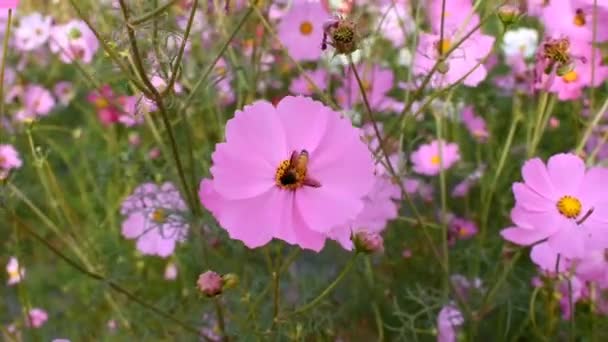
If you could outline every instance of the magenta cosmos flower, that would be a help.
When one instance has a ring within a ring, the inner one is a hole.
[[[414,171],[420,174],[431,176],[439,174],[442,166],[444,170],[451,168],[454,164],[460,160],[460,154],[458,145],[454,143],[448,143],[446,144],[439,140],[436,140],[430,143],[420,146],[411,156],[411,161],[413,164]]]
[[[321,44],[323,36],[323,24],[328,18],[328,14],[319,2],[299,1],[295,1],[290,9],[281,20],[278,26],[278,35],[282,44],[286,47],[290,55],[297,61],[310,60],[316,60],[322,55]]]
[[[360,138],[359,130],[352,127],[350,121],[331,109],[309,98],[288,96],[280,101],[276,107],[265,101],[258,101],[237,112],[226,126],[226,142],[218,144],[212,156],[213,165],[211,169],[212,179],[202,180],[199,194],[202,203],[215,217],[232,238],[243,241],[246,246],[253,248],[264,245],[274,238],[317,251],[322,249],[327,234],[335,227],[355,218],[363,208],[363,197],[369,193],[374,181],[372,155]]]
[[[489,134],[486,124],[485,120],[481,117],[476,115],[472,106],[468,106],[463,109],[462,116],[462,120],[465,126],[470,133],[476,140],[480,142],[484,142],[488,140]]]
[[[123,201],[120,213],[126,217],[122,224],[122,234],[126,239],[137,239],[137,248],[143,255],[155,255],[166,258],[172,254],[177,243],[185,241],[189,225],[183,216],[187,208],[178,191],[172,183],[165,183],[160,186],[153,183],[144,183],[135,189],[132,194]]]
[[[46,322],[48,319],[48,315],[46,311],[40,308],[33,308],[29,310],[28,315],[28,322],[26,322],[26,325],[35,328],[39,328],[43,326]]]
[[[590,250],[608,248],[608,196],[605,190],[608,186],[608,169],[597,167],[586,170],[583,160],[572,154],[558,154],[549,159],[547,165],[537,158],[527,161],[522,168],[523,183],[514,183],[513,188],[516,204],[510,215],[516,226],[502,230],[501,234],[505,239],[519,245],[530,245],[546,239],[549,247],[555,252],[567,258],[583,258]]]
[[[308,81],[308,79],[302,75],[298,76],[291,84],[289,89],[292,94],[297,95],[305,95],[309,96],[314,94],[314,87],[312,83]],[[306,74],[314,84],[322,91],[326,89],[328,81],[328,76],[326,71],[322,69],[317,69],[313,71]]]
[[[3,179],[2,175],[6,173],[6,174],[12,169],[16,169],[22,167],[22,162],[16,149],[12,145],[4,144],[0,144],[0,179]]]

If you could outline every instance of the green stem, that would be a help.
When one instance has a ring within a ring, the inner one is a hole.
[[[5,115],[4,110],[4,86],[5,70],[6,62],[8,51],[8,43],[11,36],[10,32],[12,19],[12,9],[8,8],[8,15],[4,37],[3,46],[2,61],[0,65],[0,123],[1,123]],[[2,125],[0,124],[0,130]]]
[[[194,0],[188,21],[177,56],[173,67],[171,71],[170,79],[168,83],[166,88],[161,96],[164,96],[172,92],[177,78],[178,70],[180,66],[191,30],[194,19],[198,5],[198,0]]]
[[[443,155],[444,144],[443,135],[443,120],[441,114],[435,113],[436,134],[439,142],[438,148],[440,173],[439,172],[440,190],[441,215],[442,253],[442,262],[444,266],[443,289],[444,302],[448,300],[450,288],[449,283],[449,255],[448,234],[447,211],[447,192],[446,177],[442,155]]]
[[[374,299],[372,303],[372,307],[374,314],[376,323],[376,327],[378,332],[378,341],[384,341],[384,324],[380,310],[377,301]],[[366,272],[367,279],[369,288],[370,286],[370,291],[373,291],[374,284],[374,280],[373,269],[371,263],[369,255],[365,260]]]
[[[577,154],[580,154],[591,135],[594,129],[599,123],[602,118],[604,113],[608,110],[608,96],[602,106],[595,114],[592,119],[590,123],[587,127],[583,136],[583,137],[577,146],[576,151]]]
[[[165,4],[151,11],[131,20],[128,24],[128,25],[135,26],[139,25],[151,19],[157,18],[165,12],[172,6],[178,2],[180,0],[171,0]]]
[[[319,304],[342,280],[349,272],[355,263],[358,253],[353,253],[353,255],[341,272],[334,281],[330,284],[314,299],[308,303],[303,306],[284,316],[285,318],[296,315],[301,314],[313,308]]]

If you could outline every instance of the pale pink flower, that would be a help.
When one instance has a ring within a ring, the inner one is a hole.
[[[422,181],[418,179],[410,178],[404,178],[403,185],[406,192],[411,195],[418,195],[425,201],[430,203],[433,199],[433,187],[429,184]]]
[[[5,179],[8,175],[11,170],[20,168],[22,165],[22,161],[17,150],[11,145],[5,144],[0,144],[0,180]]]
[[[24,279],[25,275],[25,268],[19,265],[17,258],[11,257],[6,267],[7,272],[9,277],[7,283],[9,285],[14,285],[20,282]]]
[[[468,38],[443,61],[432,76],[430,85],[436,88],[443,88],[454,84],[462,79],[462,83],[466,86],[475,87],[485,79],[487,75],[487,68],[481,63],[491,52],[495,39],[494,37],[478,33],[474,33]],[[458,35],[454,32],[446,30],[443,37],[443,41],[440,43],[440,35],[436,33],[421,33],[413,65],[413,70],[414,74],[424,77],[431,71],[439,59],[443,58],[452,45],[460,39]]]
[[[34,84],[29,84],[20,95],[23,102],[24,107],[15,114],[16,121],[27,122],[32,121],[40,117],[48,116],[55,107],[56,103],[50,91],[40,85]]]
[[[471,134],[477,141],[482,142],[486,142],[489,136],[489,133],[487,129],[485,120],[482,117],[475,115],[473,106],[468,106],[463,109],[462,114],[462,120],[465,126]]]
[[[507,240],[520,245],[530,245],[546,239],[549,247],[566,258],[583,258],[590,250],[608,248],[608,196],[604,190],[608,187],[608,169],[600,167],[587,169],[583,160],[572,154],[558,154],[551,157],[546,166],[538,157],[527,161],[522,168],[523,183],[518,182],[513,184],[513,188],[516,204],[511,213],[511,218],[516,226],[502,230],[501,235]]]
[[[187,208],[178,191],[172,183],[165,183],[159,186],[153,183],[144,183],[135,189],[132,194],[123,201],[120,213],[126,217],[122,224],[122,234],[126,239],[137,239],[137,248],[143,255],[155,255],[166,258],[172,254],[177,244],[185,241],[189,226],[188,222],[184,219],[184,214]]]
[[[437,338],[437,342],[456,342],[458,333],[458,328],[464,324],[464,317],[458,308],[454,304],[450,304],[443,307],[439,313],[437,320],[437,329],[438,333]]]
[[[316,252],[322,249],[327,235],[333,228],[356,218],[364,206],[363,197],[368,194],[374,182],[372,155],[360,138],[360,131],[352,126],[350,121],[331,109],[309,98],[286,96],[275,107],[266,101],[257,101],[240,111],[226,125],[226,142],[217,145],[212,157],[213,165],[211,169],[212,179],[202,180],[199,194],[202,203],[215,217],[232,238],[243,241],[247,247],[253,248],[265,245],[274,237]]]
[[[35,50],[45,44],[48,40],[51,32],[52,18],[48,16],[44,16],[39,13],[35,12],[20,18],[19,25],[15,30],[14,36],[15,38],[15,46],[18,50],[27,51]]]
[[[289,11],[282,18],[278,26],[278,35],[281,42],[287,49],[289,54],[297,61],[312,60],[317,60],[321,55],[321,44],[323,36],[323,25],[328,18],[329,14],[325,11],[319,2],[305,1],[298,1],[293,3]]]
[[[42,309],[38,308],[32,308],[28,313],[28,322],[26,322],[26,325],[35,328],[39,328],[43,326],[44,324],[48,319],[48,315],[46,311]]]
[[[413,152],[410,159],[413,164],[413,168],[416,173],[431,176],[438,175],[442,169],[447,170],[460,160],[460,154],[458,145],[454,143],[449,143],[445,144],[443,141],[435,140],[428,144],[421,145],[415,152]]]
[[[176,279],[178,274],[178,270],[177,266],[174,262],[170,262],[166,265],[164,275],[164,279],[169,280],[174,280]]]
[[[365,92],[371,108],[375,110],[381,110],[386,109],[389,103],[387,100],[387,94],[393,87],[394,79],[394,75],[391,69],[385,68],[378,66],[365,65],[357,68]],[[359,85],[352,70],[348,69],[348,73],[346,77],[343,81],[343,87],[337,90],[337,98],[342,107],[347,108],[352,108],[357,104],[364,104]]]
[[[57,53],[61,61],[68,64],[78,61],[87,64],[91,63],[95,54],[99,47],[99,43],[95,35],[83,21],[77,20],[72,20],[65,24],[53,27],[50,40],[50,48],[53,53]]]
[[[294,80],[291,84],[289,89],[291,94],[298,95],[313,95],[315,91],[312,83],[308,81],[304,75],[300,75],[299,77]],[[328,79],[327,72],[322,69],[317,69],[313,71],[306,74],[322,92],[328,86]]]
[[[53,88],[53,93],[58,99],[61,104],[65,106],[69,105],[71,101],[72,101],[76,94],[75,90],[72,83],[67,81],[62,81],[55,84]]]

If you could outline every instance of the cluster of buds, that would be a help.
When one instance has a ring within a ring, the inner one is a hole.
[[[327,21],[323,26],[323,37],[321,45],[321,50],[327,50],[328,45],[334,48],[336,54],[345,54],[347,55],[352,53],[358,49],[359,36],[356,28],[356,24],[352,21],[336,15],[335,17]]]
[[[221,276],[217,273],[213,271],[208,270],[200,275],[197,281],[197,287],[205,296],[210,297],[214,297],[221,294],[225,290],[233,288],[238,285],[238,276],[232,273],[226,274]]]

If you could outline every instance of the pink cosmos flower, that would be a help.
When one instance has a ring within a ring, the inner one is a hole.
[[[569,51],[575,58],[572,59],[571,70],[560,76],[543,74],[543,77],[549,85],[549,91],[557,93],[560,100],[573,100],[581,97],[584,88],[588,86],[597,87],[601,85],[608,77],[608,67],[603,64],[600,50],[596,48],[594,49],[591,44],[584,42],[571,40]],[[595,53],[595,67],[591,67],[592,53]],[[592,70],[595,74],[592,85]],[[538,86],[543,88],[543,85]]]
[[[472,106],[468,106],[463,109],[462,116],[462,120],[466,127],[474,138],[480,142],[484,142],[488,140],[489,134],[487,129],[485,120],[481,117],[475,115],[474,110]]]
[[[606,257],[606,252],[601,250],[597,250],[589,253],[582,259],[575,261],[576,266],[575,270],[577,277],[584,281],[597,282],[601,288],[608,288],[608,261]]]
[[[8,285],[14,285],[20,282],[24,279],[25,275],[25,268],[20,266],[18,261],[16,257],[11,257],[6,267],[6,271],[7,271],[9,278],[7,282]]]
[[[77,20],[72,20],[65,24],[53,27],[50,40],[50,47],[51,51],[58,54],[61,61],[70,65],[73,61],[77,60],[88,65],[92,60],[99,47],[99,43],[95,35],[83,21]]]
[[[297,95],[305,95],[310,96],[314,94],[314,88],[312,84],[302,75],[301,75],[291,83],[290,89],[290,93]],[[313,71],[306,74],[314,83],[320,90],[324,90],[327,86],[328,82],[327,72],[322,69],[317,69]]]
[[[312,60],[316,60],[322,55],[321,44],[323,36],[323,25],[328,17],[328,13],[324,10],[322,5],[318,2],[302,1],[293,2],[291,8],[281,20],[278,26],[278,35],[281,42],[287,49],[289,53],[296,61]]]
[[[550,35],[559,36],[566,36],[573,40],[577,40],[583,42],[591,42],[593,38],[593,10],[593,4],[586,4],[584,0],[550,0],[542,10],[541,19],[545,25],[546,33]],[[608,10],[598,7],[597,16],[597,41],[604,41],[608,39],[608,26],[602,24],[608,22]],[[603,2],[598,0],[598,4]]]
[[[391,0],[393,1],[388,1],[383,5],[379,6],[378,13],[378,20],[377,29],[382,35],[392,42],[395,47],[401,47],[405,41],[407,35],[415,31],[415,24],[409,11],[409,0]]]
[[[448,240],[451,245],[455,244],[456,240],[466,240],[471,238],[477,234],[478,230],[476,225],[473,221],[467,220],[463,218],[457,217],[453,217],[450,221],[448,227]]]
[[[51,32],[52,18],[48,16],[44,16],[39,13],[35,12],[21,18],[19,25],[16,29],[14,34],[15,40],[15,46],[18,50],[25,51],[32,51],[44,45],[48,40]]]
[[[4,0],[0,1],[0,8],[5,9],[14,9],[18,6],[19,2],[19,0]]]
[[[17,150],[11,145],[5,144],[0,144],[0,180],[6,178],[10,170],[19,168],[22,166],[22,162],[20,158]]]
[[[94,105],[97,110],[98,117],[103,125],[108,126],[119,122],[128,127],[143,123],[144,116],[139,114],[139,110],[138,106],[141,100],[134,96],[116,96],[109,85],[104,85],[98,90],[92,91],[87,97],[88,102]]]
[[[438,88],[442,88],[451,85],[464,78],[462,82],[465,86],[475,87],[485,79],[487,75],[487,69],[481,62],[491,52],[495,39],[494,37],[478,33],[476,33],[467,39],[455,50],[449,55],[433,75],[431,79],[431,86]],[[415,75],[425,75],[429,73],[442,55],[449,50],[452,44],[460,39],[449,31],[444,34],[443,43],[440,43],[440,34],[421,33],[414,60],[413,69]]]
[[[233,239],[241,240],[246,246],[253,248],[261,246],[276,238],[316,251],[321,250],[327,235],[333,228],[355,218],[364,207],[363,197],[369,193],[374,181],[372,155],[361,140],[359,131],[338,113],[320,103],[305,97],[286,96],[275,107],[266,101],[257,101],[240,111],[226,125],[226,142],[217,145],[212,157],[213,165],[211,169],[212,179],[204,179],[201,183],[199,195],[202,203],[214,216]]]
[[[389,103],[385,101],[387,98],[387,93],[393,88],[394,76],[392,70],[378,66],[366,65],[357,69],[368,100],[372,109],[377,110],[382,110],[386,108]],[[352,108],[357,104],[363,104],[363,98],[358,84],[353,71],[349,69],[347,77],[343,80],[343,87],[337,91],[337,99],[341,106],[347,108]]]
[[[454,143],[450,143],[444,144],[443,141],[435,140],[428,144],[421,145],[411,156],[411,161],[414,165],[413,166],[414,171],[420,174],[431,176],[439,175],[442,166],[444,170],[451,168],[454,164],[460,160],[460,154],[458,145]]]
[[[374,185],[370,193],[363,198],[364,204],[363,209],[355,219],[343,225],[335,227],[328,236],[338,241],[346,250],[352,250],[353,246],[351,237],[361,231],[372,233],[379,233],[384,230],[388,222],[398,216],[398,204],[394,201],[400,198],[401,192],[398,186],[393,183],[389,178],[382,176],[377,176]]]
[[[467,32],[480,22],[478,15],[473,12],[473,5],[471,0],[445,0],[444,26],[444,30],[452,31],[460,28],[463,32]],[[441,23],[443,0],[431,0],[427,2],[429,6],[427,13],[433,31],[439,33],[441,28]],[[466,27],[460,27],[468,20]]]
[[[464,317],[458,308],[455,305],[451,304],[443,307],[439,313],[437,320],[437,329],[438,333],[437,338],[437,342],[456,342],[458,333],[457,328],[464,324]]]
[[[56,103],[50,91],[40,85],[34,84],[29,84],[20,96],[23,102],[24,108],[19,111],[15,114],[15,118],[19,121],[25,122],[34,120],[39,117],[48,116],[55,106]]]
[[[177,265],[173,262],[169,262],[166,266],[164,274],[164,278],[165,280],[169,280],[171,281],[176,279],[178,274],[178,270]]]
[[[69,104],[75,96],[75,91],[71,82],[66,81],[62,81],[57,83],[54,85],[53,90],[54,95],[58,98],[60,103],[65,106],[69,105]]]
[[[26,322],[26,325],[35,328],[39,328],[43,326],[44,324],[48,319],[48,315],[46,311],[42,309],[38,308],[32,308],[28,313],[28,322]]]
[[[121,207],[121,214],[126,217],[122,224],[122,234],[126,239],[137,239],[137,248],[143,255],[155,255],[166,258],[172,254],[177,243],[185,241],[189,225],[184,216],[186,206],[174,185],[170,183],[165,183],[160,186],[153,183],[144,183],[136,188],[129,197],[124,200]]]
[[[404,178],[403,185],[406,192],[411,195],[418,195],[425,201],[430,203],[433,199],[433,187],[429,184],[422,181],[418,179],[410,178]]]
[[[538,157],[527,161],[522,168],[523,183],[514,183],[513,188],[516,204],[511,213],[511,218],[516,226],[502,230],[501,234],[505,239],[519,245],[530,245],[546,239],[549,247],[555,252],[567,258],[583,258],[590,250],[608,248],[608,197],[604,190],[608,185],[608,168],[595,167],[587,170],[582,159],[572,154],[557,154],[550,158],[546,166]]]

